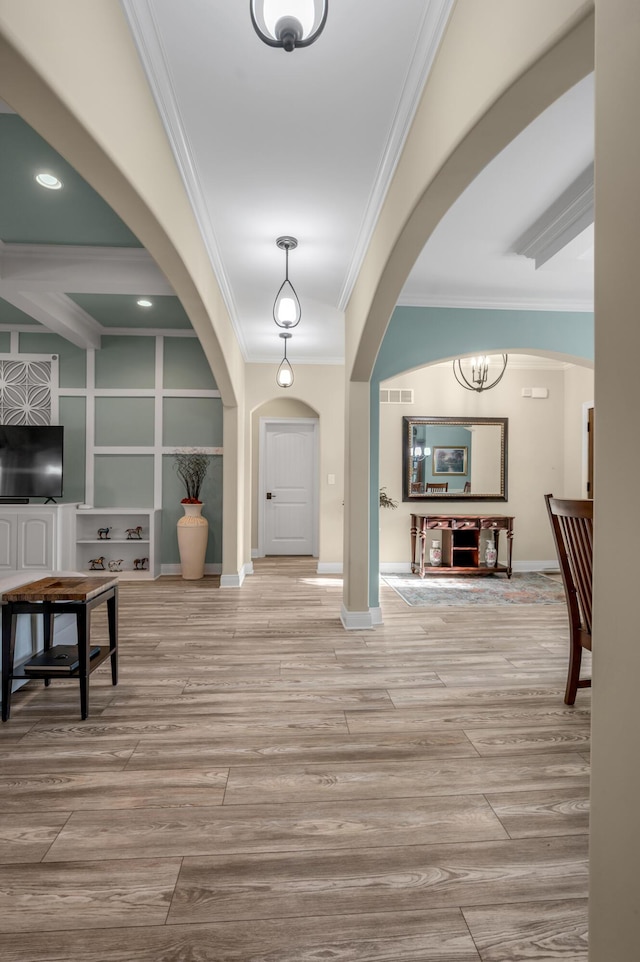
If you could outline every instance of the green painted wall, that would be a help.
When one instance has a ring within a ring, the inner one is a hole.
[[[82,397],[61,397],[59,401],[59,422],[64,425],[63,501],[84,503],[85,497],[85,462],[86,418],[86,399]]]
[[[102,348],[94,354],[96,391],[115,390],[115,396],[95,396],[86,390],[89,354],[54,334],[36,332],[19,334],[20,353],[57,354],[60,360],[59,422],[65,426],[64,501],[83,502],[88,498],[85,475],[87,424],[93,418],[95,447],[131,447],[131,454],[102,454],[97,449],[94,458],[94,491],[92,500],[95,507],[152,508],[154,504],[154,454],[137,450],[155,446],[156,428],[155,418],[161,390],[217,390],[197,338],[165,337],[163,343],[163,383],[155,385],[156,336],[102,336]],[[222,447],[222,403],[219,397],[171,397],[162,398],[163,436],[159,443],[168,447]],[[159,456],[162,462],[162,533],[160,549],[161,564],[179,564],[176,524],[182,513],[180,502],[185,493],[175,473],[170,455]],[[209,538],[206,563],[222,563],[222,455],[213,455],[201,495],[205,505],[203,513],[209,522]],[[0,332],[0,352],[9,353],[10,333]],[[136,388],[154,392],[147,398],[130,394]],[[65,395],[65,390],[81,391],[80,395]]]
[[[56,354],[59,358],[59,382],[60,388],[86,388],[86,352],[58,335],[41,332],[19,334],[19,352],[35,354]]]
[[[103,336],[101,340],[101,349],[96,351],[95,368],[95,388],[112,389],[153,389],[155,385],[155,337]]]
[[[164,340],[164,357],[163,386],[167,389],[216,389],[216,384],[199,342],[193,338],[170,337]]]
[[[163,446],[187,447],[208,446],[214,447],[222,446],[222,402],[218,399],[214,405],[211,398],[163,398]]]
[[[154,437],[155,403],[154,398],[128,397],[96,397],[95,402],[95,446],[134,446],[138,447],[154,445]]]

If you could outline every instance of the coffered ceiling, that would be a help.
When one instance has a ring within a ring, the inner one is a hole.
[[[343,361],[343,314],[389,182],[452,7],[450,0],[402,0],[402,16],[389,0],[347,0],[331,3],[326,29],[314,46],[288,54],[261,44],[250,23],[248,2],[214,3],[195,0],[122,0],[122,5],[179,166],[246,360],[276,362],[282,349],[271,316],[272,303],[284,275],[284,256],[274,242],[282,233],[297,236],[300,245],[290,256],[290,275],[302,302],[303,318],[288,351],[295,363]],[[127,227],[58,154],[8,108],[0,117],[0,328],[40,324],[82,346],[99,346],[101,334],[133,329],[185,330],[189,321],[161,273]],[[592,265],[588,231],[536,271],[535,261],[514,252],[514,243],[588,167],[593,158],[593,83],[588,77],[542,115],[472,183],[434,232],[406,283],[402,304],[569,310],[592,310]],[[33,179],[44,168],[64,182],[61,190],[44,190]],[[154,305],[140,309],[135,300],[146,295]]]

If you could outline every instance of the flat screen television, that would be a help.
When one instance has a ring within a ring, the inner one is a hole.
[[[64,430],[63,426],[23,425],[0,425],[0,498],[4,500],[34,498],[54,498],[62,496],[63,484],[63,446]]]

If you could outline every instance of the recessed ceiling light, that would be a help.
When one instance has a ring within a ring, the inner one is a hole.
[[[39,185],[48,189],[55,190],[61,189],[63,185],[61,181],[52,174],[41,172],[34,177]]]
[[[152,306],[152,301],[149,300],[145,298],[141,298],[136,301],[137,305],[141,307],[148,308]]]

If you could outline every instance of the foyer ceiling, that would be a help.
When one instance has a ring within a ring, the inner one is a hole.
[[[270,311],[284,274],[284,256],[274,243],[282,233],[297,236],[300,245],[290,256],[290,276],[302,302],[303,318],[288,351],[293,362],[341,363],[343,356],[343,315],[400,150],[452,7],[450,0],[403,0],[401,18],[389,0],[333,0],[324,33],[312,47],[289,54],[262,45],[250,23],[248,2],[213,3],[195,0],[121,0],[246,359],[276,362],[282,348]],[[16,325],[42,325],[83,346],[98,346],[101,334],[133,329],[184,330],[190,323],[166,282],[131,232],[71,167],[8,108],[0,117],[0,331]],[[592,310],[592,261],[588,231],[537,270],[532,259],[513,253],[514,243],[588,166],[593,158],[593,83],[588,77],[533,123],[470,186],[439,225],[408,278],[400,304],[567,310]],[[46,167],[65,183],[59,192],[35,186],[34,173]],[[136,298],[147,295],[152,308],[138,308]]]

